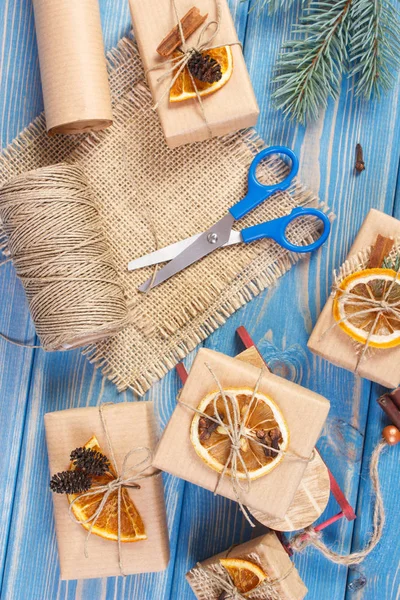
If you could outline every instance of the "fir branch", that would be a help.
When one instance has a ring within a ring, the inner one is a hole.
[[[381,90],[388,91],[393,85],[395,81],[394,73],[399,69],[400,63],[399,57],[400,53],[400,25],[399,12],[388,0],[353,0],[350,13],[351,25],[349,34],[350,52],[350,75],[356,76],[356,95],[369,99],[374,94],[379,96]]]
[[[281,9],[285,11],[289,10],[293,4],[295,0],[254,0],[254,1],[251,7],[250,12],[256,8],[260,13],[263,9],[268,8],[268,14],[270,15],[274,14]],[[302,0],[303,3],[307,0]]]
[[[391,269],[397,272],[400,270],[400,255],[395,255],[397,256],[393,260],[388,257],[385,258],[382,264],[382,268]]]
[[[309,118],[317,118],[321,107],[326,107],[329,95],[336,98],[339,92],[342,74],[348,59],[347,45],[350,20],[350,8],[353,0],[316,0],[311,2],[309,7],[301,18],[299,24],[292,29],[296,39],[288,41],[284,44],[284,51],[280,53],[276,67],[277,73],[273,80],[276,88],[272,95],[276,108],[283,110],[283,113],[303,123]]]

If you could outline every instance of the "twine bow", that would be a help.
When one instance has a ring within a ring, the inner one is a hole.
[[[347,292],[341,289],[337,277],[331,293],[334,298],[337,294],[341,302],[345,301],[347,306],[362,306],[360,310],[351,313],[352,318],[360,316],[375,316],[374,321],[364,344],[364,347],[358,358],[355,371],[357,371],[360,364],[364,358],[368,350],[370,342],[380,318],[385,314],[389,313],[400,321],[400,300],[393,303],[388,302],[389,296],[394,285],[398,280],[400,269],[395,272],[390,284],[381,299],[377,299],[370,295],[370,297],[362,296],[352,292]],[[337,321],[322,334],[322,337],[335,327],[349,320],[349,316],[345,316]]]
[[[198,38],[197,44],[189,47],[186,41],[176,5],[176,1],[172,0],[172,4],[177,23],[179,33],[181,41],[181,47],[182,55],[163,62],[163,64],[152,67],[147,70],[146,74],[151,71],[165,68],[165,65],[172,65],[157,79],[157,83],[161,83],[166,79],[173,75],[172,79],[153,107],[155,111],[163,99],[168,94],[194,54],[198,52],[202,52],[216,48],[217,46],[210,45],[219,32],[221,21],[221,11],[220,0],[215,0],[216,10],[217,15],[215,20],[210,21],[202,28]],[[204,109],[204,105],[194,78],[189,68],[188,70],[189,76],[199,105],[202,117],[207,127],[210,137],[213,135]],[[236,41],[223,45],[241,45],[240,41]],[[206,35],[212,27],[214,30],[205,38]]]
[[[203,567],[202,563],[197,563],[195,568],[191,572],[193,573],[197,571],[201,576],[201,581],[200,585],[204,590],[204,582],[210,586],[214,584],[212,589],[217,588],[216,592],[221,594],[225,591],[224,600],[249,600],[249,594],[243,595],[235,585],[228,572],[220,565],[214,565],[213,568]],[[251,597],[254,600],[263,600],[267,598],[271,600],[279,597],[276,593],[276,585],[287,578],[292,572],[294,568],[293,562],[287,572],[281,577],[272,580],[266,579],[252,592]],[[249,558],[253,558],[252,554]]]
[[[222,427],[230,441],[230,452],[220,473],[213,493],[217,495],[221,483],[229,469],[230,480],[235,497],[245,517],[251,526],[255,526],[246,507],[241,500],[241,492],[249,493],[251,485],[251,478],[246,464],[242,454],[241,439],[245,438],[276,454],[282,455],[307,463],[312,460],[314,452],[308,457],[303,457],[293,452],[279,450],[259,441],[254,432],[246,428],[247,419],[252,410],[265,368],[261,369],[250,401],[243,416],[240,412],[238,404],[232,399],[227,397],[217,377],[209,364],[205,362],[205,365],[215,380],[224,403],[225,412],[227,417],[227,422],[223,421],[217,410],[217,403],[218,395],[216,394],[213,400],[214,416],[209,415],[179,400],[179,403],[200,415]],[[240,464],[245,478],[239,476],[239,468]]]
[[[118,495],[117,514],[118,562],[121,575],[125,575],[123,569],[121,547],[121,511],[122,489],[125,487],[140,489],[140,487],[136,482],[140,480],[149,478],[160,475],[159,469],[149,475],[144,473],[152,465],[153,454],[150,448],[144,446],[142,447],[137,447],[128,452],[123,460],[122,469],[115,479],[106,484],[102,485],[92,486],[88,491],[81,494],[72,501],[69,507],[69,515],[73,521],[82,525],[91,523],[88,533],[85,540],[84,549],[85,558],[88,558],[88,542],[97,521],[104,509],[111,494],[117,491]],[[75,516],[72,511],[74,504],[79,500],[103,493],[102,500],[94,513],[88,519],[80,519]],[[113,403],[108,403],[99,405],[99,412],[104,434],[105,434],[114,470],[118,474],[118,469],[106,422],[104,415],[104,407]],[[146,453],[145,457],[128,467],[128,462],[131,456],[144,451]],[[133,470],[134,474],[130,474]]]

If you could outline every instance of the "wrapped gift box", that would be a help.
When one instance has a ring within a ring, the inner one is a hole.
[[[88,559],[84,553],[84,546],[87,530],[81,525],[72,521],[69,515],[67,499],[65,495],[53,494],[55,522],[62,580],[115,576],[121,575],[118,560],[118,546],[117,542],[104,539],[94,534],[90,536],[88,544]],[[128,489],[129,494],[141,516],[145,526],[147,536],[146,540],[122,544],[122,556],[124,573],[129,574],[162,571],[167,567],[169,559],[169,547],[162,479],[160,475],[140,480],[140,489]],[[83,446],[94,434],[98,440],[103,453],[109,456],[108,444],[102,426],[98,407],[87,407],[54,412],[45,414],[45,423],[50,469],[51,474],[66,470],[69,466],[69,457],[72,450]],[[152,402],[134,402],[109,405],[104,406],[104,413],[119,472],[127,452],[134,448],[143,446],[153,449],[156,443],[156,426]],[[150,467],[146,474],[153,473],[154,469]]]
[[[279,600],[302,600],[306,595],[308,591],[291,561],[286,551],[278,539],[275,533],[271,532],[263,536],[254,539],[246,543],[236,546],[229,550],[202,562],[201,566],[206,569],[214,566],[218,567],[220,558],[234,558],[248,560],[257,564],[261,567],[267,576],[274,592],[273,598],[279,598]],[[198,600],[217,600],[223,590],[215,583],[206,578],[203,571],[196,566],[185,576]],[[256,599],[260,597],[256,589],[247,597]],[[261,598],[270,597],[262,593]]]
[[[369,353],[362,359],[357,367],[359,355],[356,344],[353,339],[349,336],[338,326],[334,327],[335,321],[333,314],[333,299],[331,296],[327,301],[309,339],[308,346],[311,351],[338,366],[353,372],[357,371],[360,376],[389,388],[396,388],[400,383],[400,346],[387,349],[370,349]],[[374,244],[378,234],[388,237],[400,238],[400,221],[377,210],[371,209],[366,218],[346,258],[350,259],[361,251],[369,248]]]
[[[171,0],[129,0],[134,30],[152,94],[154,103],[160,101],[158,112],[162,128],[168,145],[172,148],[186,143],[204,140],[210,136],[208,126],[215,137],[255,125],[258,117],[259,111],[240,46],[237,42],[237,35],[226,0],[219,0],[221,9],[220,31],[212,41],[213,47],[231,44],[233,59],[233,72],[231,78],[220,90],[203,98],[203,105],[207,123],[204,119],[197,98],[191,99],[181,102],[169,103],[169,93],[159,100],[172,79],[172,76],[161,82],[157,81],[170,66],[166,64],[164,69],[148,70],[164,62],[155,50],[162,40],[177,23]],[[197,0],[196,5],[202,15],[209,14],[206,23],[217,18],[217,0]],[[180,19],[193,7],[193,0],[175,0]],[[188,44],[196,44],[202,25],[188,40]]]
[[[271,397],[281,410],[289,430],[289,451],[303,457],[311,456],[313,450],[329,411],[329,402],[321,396],[303,387],[265,371],[259,383],[259,391]],[[179,402],[163,434],[157,449],[153,464],[163,470],[214,492],[219,478],[219,473],[207,466],[195,451],[190,439],[190,426],[195,412]],[[245,363],[211,350],[201,349],[198,353],[180,397],[181,402],[196,408],[207,394],[217,389],[215,381],[206,364],[210,366],[223,388],[255,388],[261,370],[251,364]],[[284,456],[280,463],[269,473],[251,482],[249,493],[241,492],[240,500],[245,505],[278,518],[283,517],[292,501],[308,462],[297,460],[290,456]],[[220,483],[218,493],[230,499],[236,499],[230,477],[226,475]]]

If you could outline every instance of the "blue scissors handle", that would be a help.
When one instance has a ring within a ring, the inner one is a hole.
[[[310,252],[320,247],[326,240],[330,232],[331,224],[326,214],[319,210],[314,208],[306,208],[298,207],[293,209],[289,215],[267,222],[247,228],[241,231],[242,238],[245,243],[249,243],[262,238],[268,238],[272,239],[288,250],[294,252]],[[305,216],[316,216],[323,224],[324,229],[320,237],[314,242],[306,246],[292,244],[288,239],[286,235],[286,230],[289,224],[296,219]]]
[[[283,146],[271,146],[258,153],[254,158],[250,166],[248,176],[248,191],[245,197],[228,210],[236,221],[241,218],[269,197],[276,192],[286,190],[290,185],[293,179],[298,174],[299,164],[296,154],[290,149]],[[270,185],[263,184],[258,181],[256,173],[257,167],[262,160],[273,154],[282,154],[287,156],[291,161],[291,169],[288,175],[283,180],[276,184]]]

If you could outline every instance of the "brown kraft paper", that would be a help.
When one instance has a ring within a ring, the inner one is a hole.
[[[271,532],[267,534],[256,538],[217,555],[200,563],[204,567],[209,567],[214,564],[218,564],[220,558],[239,558],[251,561],[254,556],[258,557],[260,565],[271,581],[279,580],[273,585],[276,596],[280,600],[302,600],[306,595],[308,591],[297,570],[292,563],[287,553],[274,532]],[[207,595],[207,591],[198,579],[193,569],[186,576],[188,582],[198,600],[214,600],[211,596]]]
[[[172,148],[186,143],[204,140],[210,137],[210,129],[213,136],[219,136],[256,125],[259,111],[242,52],[232,18],[226,0],[218,0],[221,10],[220,30],[211,43],[212,47],[227,45],[231,44],[233,59],[233,74],[224,87],[212,94],[203,98],[203,106],[207,124],[204,118],[197,98],[175,103],[169,103],[169,92],[161,98],[173,78],[169,76],[161,82],[156,81],[172,66],[160,57],[155,50],[161,41],[177,23],[172,0],[129,0],[134,30],[152,94],[154,103],[160,102],[158,112],[162,127],[168,146]],[[199,0],[196,4],[202,14],[209,13],[205,25],[217,18],[217,0]],[[179,16],[181,19],[193,5],[193,0],[175,0]],[[188,38],[188,44],[196,45],[203,25]],[[152,67],[165,65],[163,68],[149,71]],[[204,37],[214,30],[211,25]]]
[[[98,0],[33,0],[46,121],[48,134],[75,134],[104,129],[112,124],[112,117],[111,101],[102,34]]]
[[[289,451],[304,457],[311,455],[327,416],[330,404],[325,398],[303,387],[265,371],[259,383],[259,391],[271,397],[280,408],[288,426],[290,438]],[[195,413],[188,408],[178,403],[158,445],[153,464],[160,469],[205,488],[214,491],[220,474],[206,465],[196,453],[190,440],[190,425]],[[208,349],[200,349],[195,360],[179,400],[195,408],[207,394],[217,389],[215,382],[205,363],[209,365],[224,388],[255,387],[260,374],[259,368]],[[266,512],[273,517],[283,518],[292,501],[308,463],[285,455],[283,459],[270,473],[251,482],[249,493],[241,492],[240,501],[250,508]],[[231,479],[228,475],[221,482],[217,493],[230,499],[237,500],[232,488]]]
[[[357,371],[358,375],[388,388],[396,388],[400,383],[400,346],[388,349],[370,349],[357,366],[359,355],[357,351],[357,344],[338,326],[332,327],[335,322],[333,315],[333,298],[329,297],[313,330],[308,343],[308,347],[311,351],[338,366],[353,372]],[[388,237],[400,238],[400,221],[375,209],[371,209],[366,218],[347,256],[347,260],[373,245],[378,234]],[[323,335],[330,327],[332,329]]]
[[[121,575],[118,562],[118,545],[116,541],[107,540],[93,534],[89,538],[87,559],[84,554],[84,546],[87,530],[70,519],[68,508],[68,501],[65,495],[53,493],[54,510],[61,574],[63,580],[116,576]],[[141,489],[127,489],[143,520],[148,539],[131,543],[123,543],[121,552],[124,574],[130,574],[163,571],[167,566],[169,559],[169,544],[163,490],[162,477],[158,476],[140,480]],[[69,467],[69,457],[72,450],[85,444],[94,434],[97,438],[103,453],[109,457],[108,445],[102,426],[98,407],[87,407],[54,412],[45,414],[45,423],[50,469],[51,474],[65,470]],[[144,446],[153,450],[156,442],[156,426],[152,402],[134,402],[104,406],[104,414],[119,471],[127,453],[135,447]],[[152,473],[151,468],[145,473]]]

